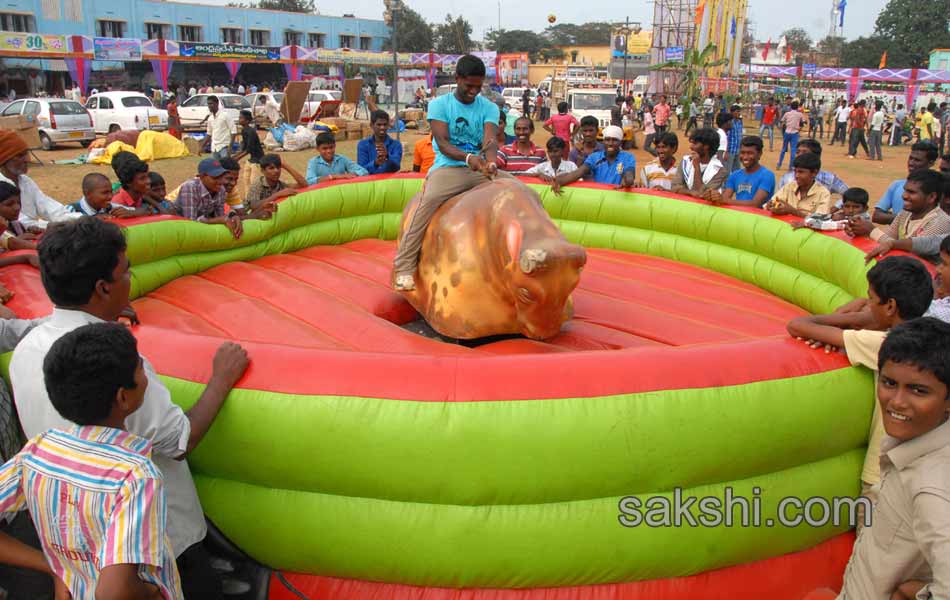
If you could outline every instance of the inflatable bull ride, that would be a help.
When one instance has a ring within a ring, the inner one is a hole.
[[[246,221],[243,238],[234,241],[226,228],[166,217],[139,220],[126,229],[139,343],[182,407],[192,406],[210,375],[211,358],[222,339],[240,340],[253,361],[190,462],[207,516],[233,544],[272,570],[269,598],[539,600],[747,598],[797,600],[814,588],[839,585],[853,539],[846,523],[830,519],[778,523],[803,514],[781,503],[784,498],[842,498],[857,495],[873,398],[871,378],[838,355],[825,355],[785,336],[785,322],[806,312],[825,312],[865,292],[863,253],[840,239],[807,230],[796,231],[761,212],[724,209],[667,194],[616,191],[595,184],[570,186],[556,197],[544,185],[494,182],[444,204],[426,232],[415,293],[403,297],[390,288],[391,265],[404,208],[422,186],[420,177],[399,175],[325,184],[283,201],[273,221]],[[678,496],[718,500],[730,518],[694,524],[639,515],[633,507],[657,506]],[[43,316],[50,309],[35,269],[18,265],[0,270],[0,281],[17,293],[10,305],[21,317]],[[446,338],[420,335],[407,328],[421,316]],[[460,345],[447,338],[478,338],[511,333]]]

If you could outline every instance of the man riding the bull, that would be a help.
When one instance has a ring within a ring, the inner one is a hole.
[[[430,103],[428,117],[433,137],[433,148],[436,158],[427,176],[419,205],[406,225],[394,261],[393,286],[396,291],[411,291],[415,289],[415,275],[419,254],[428,225],[436,211],[445,201],[492,179],[496,176],[511,177],[507,173],[497,171],[496,162],[497,143],[496,136],[500,110],[494,103],[479,94],[486,74],[485,64],[476,56],[464,55],[456,65],[456,89],[454,93],[442,96]]]

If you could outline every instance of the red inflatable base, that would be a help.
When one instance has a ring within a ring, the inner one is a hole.
[[[824,588],[840,589],[844,570],[852,549],[855,534],[848,532],[807,550],[761,561],[722,569],[687,577],[605,585],[559,588],[513,590],[430,588],[352,580],[290,573],[284,573],[283,577],[308,599],[359,600],[721,600],[801,600],[817,589]],[[287,588],[278,576],[271,579],[268,600],[301,600],[301,596]]]

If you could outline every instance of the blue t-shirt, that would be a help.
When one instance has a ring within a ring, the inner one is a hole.
[[[589,167],[596,183],[600,183],[614,185],[619,185],[622,180],[623,174],[629,171],[636,172],[636,160],[633,154],[628,152],[620,151],[612,162],[607,160],[605,151],[600,151],[589,155],[583,164]]]
[[[876,206],[876,208],[886,212],[890,212],[896,214],[903,210],[903,192],[906,179],[900,179],[892,182]]]
[[[734,190],[735,199],[746,201],[753,199],[758,190],[763,190],[768,191],[763,204],[771,198],[775,191],[775,178],[774,173],[759,164],[759,168],[751,174],[746,172],[744,168],[738,169],[730,174],[723,188]]]
[[[479,94],[471,105],[460,102],[453,93],[444,95],[431,102],[428,108],[428,121],[436,120],[447,123],[450,142],[462,151],[475,154],[480,152],[486,122],[498,125],[499,111],[497,105]],[[436,157],[431,170],[449,166],[466,166],[465,162],[451,159],[442,154],[438,147],[437,141],[433,138],[433,149]]]

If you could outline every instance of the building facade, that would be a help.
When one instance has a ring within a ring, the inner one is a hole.
[[[50,34],[173,40],[189,42],[224,43],[263,46],[299,45],[304,47],[347,48],[379,51],[390,32],[382,20],[362,19],[165,1],[131,0],[120,2],[113,0],[7,0],[0,9],[0,31],[32,32]]]

